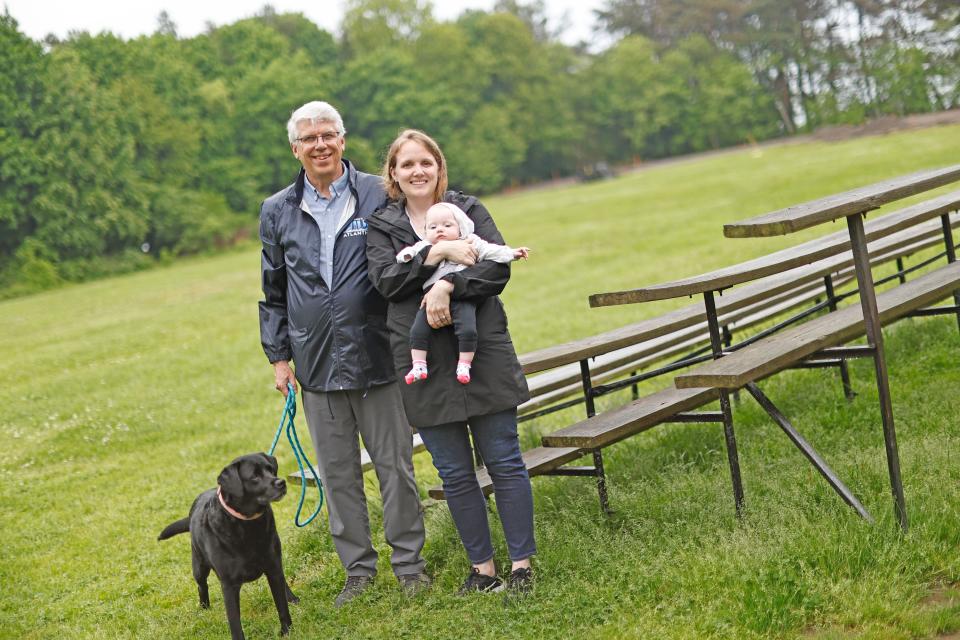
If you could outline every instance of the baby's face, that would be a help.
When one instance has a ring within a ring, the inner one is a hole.
[[[432,208],[427,212],[426,219],[426,239],[432,244],[445,240],[458,240],[460,237],[460,228],[452,212],[442,208]]]

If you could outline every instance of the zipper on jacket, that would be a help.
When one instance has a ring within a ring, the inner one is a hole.
[[[343,381],[344,376],[342,370],[340,342],[340,325],[336,320],[336,308],[334,292],[334,282],[329,282],[328,287],[330,294],[330,304],[334,338],[335,354],[334,358],[336,365],[339,390],[344,390]],[[334,243],[331,249],[331,280],[335,279],[336,267],[336,243],[353,220],[360,217],[358,212],[360,204],[359,195],[352,183],[348,179],[348,188],[354,201],[354,212],[348,221],[337,230]],[[366,378],[365,374],[361,370],[361,377]],[[345,206],[350,205],[349,200]],[[322,241],[322,230],[321,232],[321,243]]]
[[[338,386],[341,391],[344,389],[340,347],[339,324],[336,319],[336,309],[333,282],[325,283],[328,289],[328,296],[330,311],[330,318],[334,342],[334,357],[337,373]],[[318,221],[308,209],[302,199],[299,208],[303,214],[307,215],[316,227],[318,231],[319,240],[322,246],[324,240],[323,235],[323,229]],[[331,281],[335,276],[335,249],[336,245],[335,241],[331,251]],[[323,281],[322,273],[319,273],[320,280]]]

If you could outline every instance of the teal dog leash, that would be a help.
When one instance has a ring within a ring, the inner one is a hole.
[[[296,414],[296,394],[292,384],[288,383],[286,404],[279,425],[268,454],[273,455],[281,435],[286,426],[287,437],[296,459],[300,473],[301,481],[301,489],[299,502],[295,516],[295,524],[299,527],[303,527],[309,524],[319,513],[323,505],[324,495],[322,484],[315,469],[310,463],[299,442],[294,424],[294,418]],[[313,514],[304,522],[300,523],[300,517],[306,493],[307,480],[304,468],[305,463],[316,483],[319,494],[319,501]]]

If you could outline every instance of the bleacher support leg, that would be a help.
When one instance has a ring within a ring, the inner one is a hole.
[[[483,460],[479,449],[476,445],[475,439],[472,433],[470,433],[470,441],[472,445],[474,456],[475,464],[475,468],[479,468],[484,466],[485,464]]]
[[[946,255],[948,263],[956,262],[956,254],[952,236],[952,230],[948,214],[941,215],[941,220],[944,238]],[[956,306],[960,307],[960,291],[955,291],[953,298]],[[958,327],[960,329],[960,312],[957,313]]]
[[[725,444],[730,472],[737,517],[742,517],[744,498],[731,410],[728,392],[721,389],[719,393],[720,406],[723,417]],[[714,360],[722,356],[722,343],[717,318],[715,303],[712,290],[704,293],[705,308]]]
[[[856,394],[852,388],[848,366],[846,359],[841,357],[839,367],[844,394],[848,401],[852,401]],[[824,284],[829,310],[834,313],[837,310],[835,294],[831,274],[824,275]]]
[[[730,331],[728,325],[723,325],[721,329],[723,345],[725,349],[729,349],[732,345],[733,339]],[[733,391],[733,395],[734,403],[739,406],[740,398],[739,389]]]
[[[868,343],[874,350],[873,354],[885,445],[888,470],[895,508],[895,514],[902,530],[906,532],[909,527],[901,476],[899,458],[883,340],[871,270],[863,221],[860,213],[847,216],[851,245]]]
[[[870,523],[874,522],[872,517],[852,492],[839,478],[810,444],[805,440],[788,420],[759,388],[754,382],[746,385],[747,390],[796,446],[843,500],[856,511],[859,515]]]
[[[896,260],[896,265],[898,273],[898,278],[901,284],[905,284],[906,282],[905,265],[902,257],[898,257]]]
[[[609,505],[602,455],[600,449],[593,450],[594,466],[594,470],[597,480],[597,487],[601,509],[606,516],[610,516],[612,512]],[[580,362],[582,384],[584,396],[586,413],[588,418],[593,418],[596,414],[594,399],[594,394],[588,360],[583,358]]]
[[[597,480],[597,487],[600,504],[601,509],[605,516],[609,516],[613,513],[609,505],[602,455],[601,449],[593,449],[594,466]]]

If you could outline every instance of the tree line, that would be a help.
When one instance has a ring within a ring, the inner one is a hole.
[[[0,298],[229,246],[252,232],[260,200],[290,182],[298,167],[286,142],[284,124],[292,109],[311,99],[327,99],[345,114],[348,156],[366,171],[377,172],[383,151],[401,128],[419,127],[438,139],[448,156],[452,186],[477,193],[576,173],[598,162],[625,163],[728,146],[806,131],[823,124],[860,122],[873,116],[934,111],[958,107],[960,9],[953,0],[611,0],[597,13],[597,35],[611,44],[598,52],[590,43],[567,45],[546,15],[544,1],[500,0],[492,11],[466,11],[453,21],[437,21],[423,0],[350,0],[337,36],[297,13],[277,13],[267,5],[257,16],[207,30],[192,38],[178,37],[175,23],[164,12],[154,34],[127,40],[111,34],[78,32],[37,42],[22,34],[13,15],[0,15]]]

